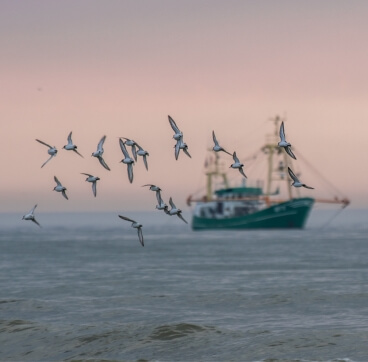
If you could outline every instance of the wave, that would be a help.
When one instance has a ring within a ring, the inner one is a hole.
[[[171,340],[184,337],[192,334],[215,330],[215,328],[210,326],[201,326],[193,324],[183,323],[171,325],[165,325],[155,328],[153,332],[150,336],[151,339],[156,340],[161,340],[165,341],[167,340]]]

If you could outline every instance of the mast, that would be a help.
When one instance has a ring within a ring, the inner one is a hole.
[[[271,194],[271,189],[273,178],[272,176],[274,171],[274,155],[282,152],[278,146],[279,131],[280,127],[279,125],[280,121],[282,121],[281,117],[277,115],[276,117],[271,119],[274,123],[275,126],[273,134],[268,136],[266,145],[262,147],[263,152],[268,155],[268,170],[267,175],[266,194],[268,198]],[[289,199],[293,198],[292,197],[292,190],[291,185],[287,177],[285,177]],[[285,151],[283,156],[284,162],[284,170],[290,165],[290,161]]]
[[[213,192],[212,185],[213,177],[217,177],[221,176],[222,177],[225,188],[229,188],[227,177],[225,172],[221,172],[220,169],[219,164],[219,160],[220,156],[215,151],[215,160],[212,169],[207,172],[206,173],[207,178],[206,197],[206,201],[211,201],[213,198]]]
[[[287,187],[289,199],[292,199],[292,187],[290,182],[288,182],[288,178],[286,177],[285,179],[287,180],[286,185],[287,183]],[[285,170],[289,167],[290,163],[289,157],[285,151],[284,154],[284,158],[285,166],[284,168]]]

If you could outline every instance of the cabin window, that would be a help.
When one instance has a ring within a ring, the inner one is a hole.
[[[222,202],[218,202],[217,204],[217,208],[216,212],[219,214],[223,214],[223,204]]]

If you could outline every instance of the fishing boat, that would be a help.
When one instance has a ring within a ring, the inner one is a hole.
[[[187,200],[188,206],[193,206],[192,225],[192,230],[231,229],[237,229],[304,228],[315,202],[339,204],[344,208],[349,204],[349,200],[345,197],[336,196],[332,198],[315,198],[312,190],[307,190],[307,196],[301,196],[300,191],[291,186],[291,180],[288,176],[287,169],[293,167],[291,158],[282,148],[278,147],[279,135],[279,127],[282,120],[278,115],[273,120],[275,128],[274,134],[268,136],[266,143],[258,150],[266,159],[266,180],[258,179],[252,182],[242,177],[241,185],[230,186],[228,175],[224,170],[230,168],[221,164],[219,152],[212,152],[212,161],[207,161],[205,165],[206,183],[206,194],[199,197],[190,195]],[[281,191],[281,183],[284,187],[284,191]],[[276,183],[278,188],[273,188]]]

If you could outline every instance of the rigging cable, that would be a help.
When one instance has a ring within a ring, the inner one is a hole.
[[[342,208],[341,208],[329,219],[320,227],[320,230],[324,230],[326,227],[327,226],[341,213],[346,206],[344,205],[343,204]]]
[[[335,190],[338,194],[346,196],[340,191],[340,190],[329,181],[314,167],[302,156],[301,155],[298,150],[298,156],[302,161],[306,163],[306,165],[312,169],[326,184]],[[295,150],[295,147],[294,148]]]

